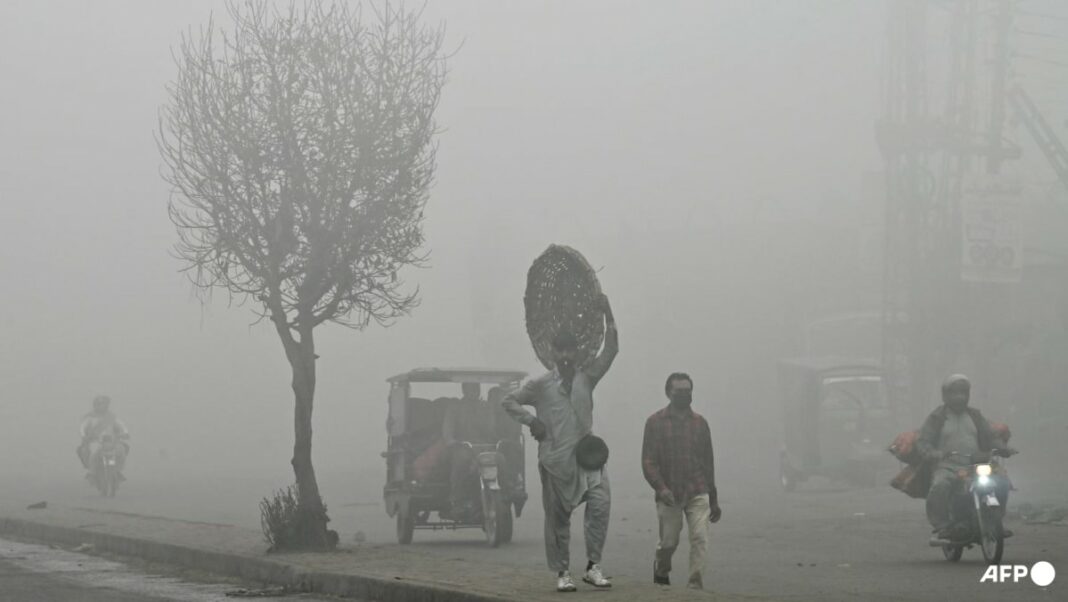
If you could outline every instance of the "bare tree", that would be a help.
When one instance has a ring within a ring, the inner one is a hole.
[[[280,9],[265,0],[226,4],[234,26],[225,32],[211,22],[198,32],[184,35],[175,52],[178,76],[167,88],[169,100],[161,109],[157,142],[165,165],[164,178],[174,187],[168,211],[180,237],[175,249],[196,288],[206,295],[216,288],[227,290],[232,300],[252,303],[260,317],[273,322],[292,370],[292,387],[295,397],[295,441],[292,461],[303,520],[304,546],[330,546],[327,518],[312,463],[312,416],[316,379],[315,327],[330,321],[360,330],[372,322],[387,325],[416,306],[418,291],[406,292],[397,272],[404,266],[421,263],[423,209],[435,171],[434,114],[446,76],[442,29],[421,25],[421,14],[388,4],[350,9],[343,0],[294,2]]]

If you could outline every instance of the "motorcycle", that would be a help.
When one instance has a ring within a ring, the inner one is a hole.
[[[480,523],[488,542],[493,548],[512,540],[513,520],[511,506],[512,502],[508,488],[502,482],[504,457],[500,449],[500,444],[476,444],[464,442],[464,446],[472,450],[479,480],[480,505],[466,516],[452,518],[466,522]]]
[[[121,479],[119,468],[120,443],[114,435],[106,434],[101,437],[91,472],[93,483],[104,497],[114,497]]]
[[[974,463],[960,469],[958,473],[965,486],[952,496],[951,515],[954,523],[964,528],[962,535],[951,540],[932,540],[931,546],[941,546],[945,559],[954,563],[960,560],[964,550],[976,545],[980,547],[984,560],[989,564],[999,564],[1003,555],[1006,532],[1002,524],[1006,509],[1007,493],[1011,487],[1004,469],[996,459],[998,455],[1009,456],[1002,450],[991,450],[989,462]],[[972,463],[972,457],[954,452],[950,454],[965,457]]]

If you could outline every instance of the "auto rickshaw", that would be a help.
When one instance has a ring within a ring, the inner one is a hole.
[[[479,491],[472,491],[472,498],[480,498],[480,506],[461,513],[451,507],[450,451],[443,442],[443,425],[449,404],[458,401],[458,397],[446,396],[436,397],[422,396],[434,389],[458,392],[462,383],[473,382],[494,387],[498,397],[517,386],[527,373],[515,370],[464,368],[452,369],[420,368],[386,379],[390,384],[387,426],[388,439],[387,450],[382,455],[386,460],[387,476],[383,494],[387,513],[396,519],[397,538],[400,544],[410,544],[416,529],[437,530],[481,527],[489,544],[496,547],[511,540],[513,515],[519,517],[528,498],[525,488],[525,442],[520,425],[508,416],[496,398],[487,402],[486,411],[493,412],[497,441],[492,444],[469,444],[477,461]]]
[[[784,423],[784,446],[780,453],[780,481],[785,492],[793,491],[799,482],[807,481],[810,476],[817,475],[862,486],[875,486],[883,472],[892,473],[897,465],[885,450],[885,442],[892,439],[897,431],[895,415],[889,406],[879,365],[875,361],[825,357],[780,360],[778,368],[778,380]]]

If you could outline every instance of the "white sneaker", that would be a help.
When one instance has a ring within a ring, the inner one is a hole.
[[[557,584],[557,592],[573,592],[578,591],[569,571],[565,571],[562,575],[558,577]]]
[[[585,582],[599,588],[609,588],[612,584],[604,575],[601,568],[598,564],[594,564],[591,568],[586,571],[583,580]]]

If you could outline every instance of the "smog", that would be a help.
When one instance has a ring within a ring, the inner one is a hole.
[[[0,541],[18,536],[4,519],[59,521],[59,512],[89,513],[82,525],[134,516],[236,529],[265,554],[261,505],[295,482],[295,392],[300,360],[315,365],[310,461],[338,548],[359,572],[364,553],[430,558],[403,577],[436,582],[445,573],[488,574],[471,592],[488,592],[515,573],[521,600],[554,596],[558,571],[546,567],[539,444],[521,416],[494,407],[497,429],[514,428],[527,499],[508,542],[487,542],[481,509],[469,529],[421,529],[418,514],[411,544],[399,543],[391,491],[412,479],[391,474],[403,434],[396,382],[423,368],[514,371],[526,377],[485,379],[477,395],[515,387],[547,372],[527,329],[531,266],[552,245],[566,245],[585,260],[610,309],[585,300],[606,347],[613,318],[620,350],[592,393],[592,431],[607,443],[612,505],[602,558],[587,558],[580,507],[572,514],[570,569],[580,590],[590,562],[604,568],[617,599],[650,599],[659,530],[658,499],[642,457],[648,418],[670,406],[664,380],[685,372],[714,449],[714,482],[699,486],[723,515],[708,527],[702,586],[713,593],[780,599],[1048,599],[1061,583],[984,583],[983,545],[971,545],[955,567],[930,542],[929,505],[889,485],[905,465],[887,450],[899,434],[917,431],[943,402],[943,382],[954,373],[968,375],[971,407],[1012,437],[996,445],[1020,454],[998,460],[1011,477],[1002,565],[1068,567],[1068,484],[1062,466],[1067,457],[1068,231],[1068,9],[1053,0],[922,2],[496,2],[473,0],[405,6],[354,2],[296,2],[294,14],[344,5],[370,29],[392,10],[410,20],[394,42],[426,53],[426,63],[409,67],[426,87],[389,97],[411,105],[403,135],[414,165],[397,168],[412,193],[381,192],[367,175],[364,220],[403,205],[413,248],[391,249],[386,271],[367,277],[381,294],[414,295],[380,320],[357,309],[368,297],[345,297],[314,329],[314,348],[302,348],[301,280],[293,280],[288,328],[271,316],[270,286],[246,294],[196,270],[174,209],[223,193],[200,180],[213,159],[189,169],[190,149],[219,133],[181,97],[200,39],[235,33],[235,14],[261,16],[265,28],[290,14],[289,2],[196,2],[6,3],[0,7],[0,261],[4,316],[0,339]],[[130,435],[121,480],[112,496],[100,494],[78,457],[82,421],[102,395]],[[308,117],[302,125],[326,156],[363,135]],[[412,384],[411,398],[458,398],[473,373],[456,373],[437,383]],[[398,58],[371,38],[319,52],[344,54],[330,69],[361,57]],[[688,578],[689,531],[683,528],[669,591],[683,599]],[[228,151],[246,166],[278,149],[243,139]],[[272,189],[255,219],[281,219],[290,197]],[[338,228],[330,253],[356,252],[363,230]],[[292,230],[294,257],[319,243],[291,223],[257,236]],[[270,96],[269,83],[229,105],[234,116]],[[363,154],[328,167],[363,179]],[[221,256],[249,240],[232,242],[202,246]],[[341,223],[348,200],[323,228]],[[304,205],[290,219],[313,221]]]

